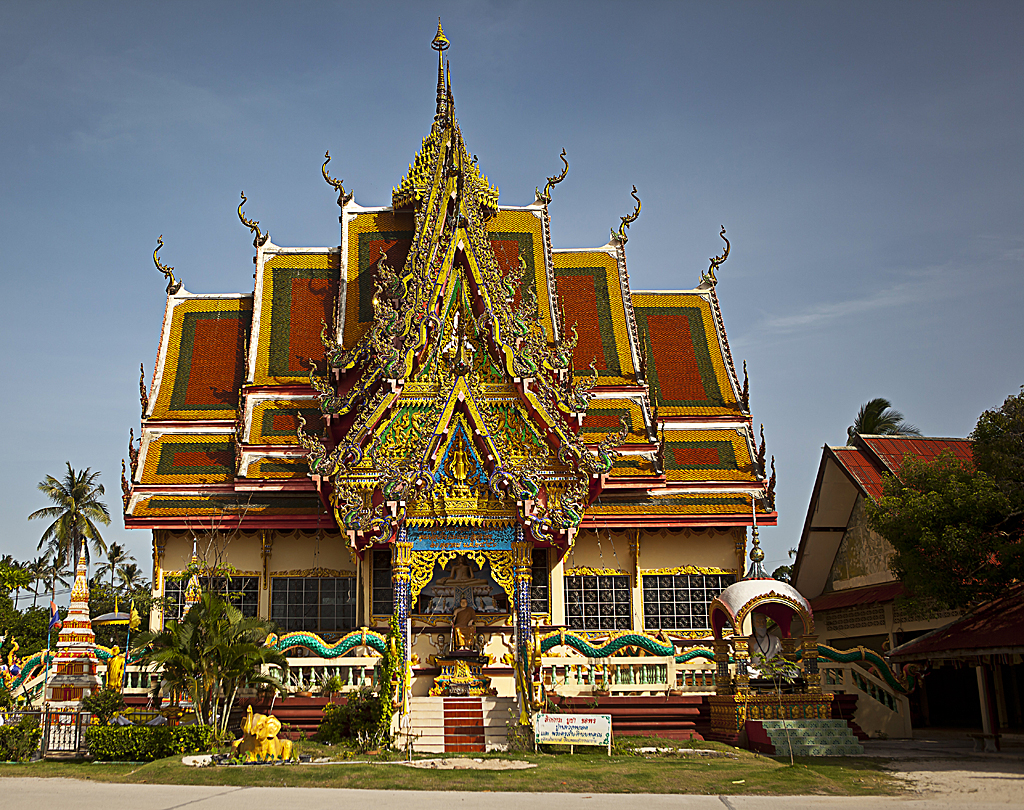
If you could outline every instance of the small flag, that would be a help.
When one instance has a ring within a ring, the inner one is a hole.
[[[60,630],[62,626],[62,623],[58,609],[55,603],[51,600],[50,605],[50,612],[49,629],[55,629]]]

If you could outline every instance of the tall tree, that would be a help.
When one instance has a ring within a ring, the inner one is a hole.
[[[70,585],[70,577],[69,564],[66,558],[62,557],[54,559],[48,557],[48,563],[44,578],[44,592],[49,592],[52,597],[55,593],[58,584],[66,586]]]
[[[53,521],[44,532],[38,545],[40,549],[46,544],[50,544],[55,559],[63,558],[73,565],[82,551],[89,561],[89,543],[97,554],[105,552],[107,547],[95,523],[109,525],[110,517],[107,505],[99,499],[105,492],[103,485],[95,483],[100,473],[87,468],[77,473],[67,461],[67,470],[62,480],[48,476],[37,486],[55,505],[37,510],[28,516],[28,520],[49,519]]]
[[[987,411],[981,415],[971,436],[974,461],[978,469],[987,472],[1011,501],[1015,510],[1024,509],[1024,386],[1020,394],[1008,396],[1000,408]]]
[[[106,562],[99,566],[99,572],[110,572],[110,582],[112,589],[114,586],[114,577],[120,567],[126,564],[135,562],[135,559],[122,544],[115,542],[110,544],[106,552]]]
[[[27,564],[27,569],[32,576],[33,584],[33,607],[36,607],[41,584],[45,588],[45,580],[49,567],[50,561],[48,555],[44,554],[36,558]]]
[[[912,596],[933,599],[950,608],[961,609],[975,602],[1001,595],[1009,583],[1024,576],[1024,547],[1020,540],[1020,528],[1006,522],[1011,510],[1010,500],[989,475],[946,452],[930,463],[909,456],[905,459],[898,478],[887,476],[882,497],[866,505],[870,526],[891,544],[896,552],[889,563],[893,573],[903,581]]]
[[[890,402],[884,398],[874,398],[859,408],[854,424],[848,428],[848,444],[853,444],[853,438],[856,434],[879,435],[921,435],[921,431],[913,425],[905,421],[904,416],[900,411],[893,409]]]
[[[142,570],[136,563],[127,563],[118,567],[117,571],[117,575],[120,581],[120,586],[122,590],[128,593],[144,588],[147,583]]]
[[[907,457],[897,478],[887,478],[882,497],[867,506],[870,525],[897,550],[890,567],[914,595],[931,597],[948,606],[958,608],[1001,595],[1010,583],[1024,579],[1024,388],[1022,394],[1008,397],[1001,407],[981,414],[972,435],[973,462],[960,462],[947,453],[930,463]]]

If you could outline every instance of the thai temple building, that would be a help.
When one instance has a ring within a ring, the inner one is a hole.
[[[723,252],[706,267],[658,269],[693,277],[692,290],[634,292],[627,269],[628,230],[640,214],[639,196],[604,245],[580,249],[553,248],[550,217],[555,187],[567,177],[568,163],[529,199],[506,205],[463,139],[444,53],[450,44],[439,26],[432,47],[437,51],[436,112],[420,148],[386,206],[364,207],[332,174],[329,155],[321,170],[341,209],[338,245],[283,248],[239,205],[238,216],[254,236],[254,288],[225,294],[192,294],[154,252],[157,266],[168,278],[166,307],[152,380],[141,379],[142,421],[123,482],[125,526],[152,532],[154,589],[171,606],[150,616],[151,629],[182,614],[193,547],[215,586],[222,571],[231,573],[230,596],[246,613],[275,621],[288,655],[305,656],[352,634],[385,633],[394,613],[408,642],[412,694],[517,694],[513,667],[534,635],[571,632],[598,645],[627,634],[680,650],[711,638],[709,604],[744,573],[748,526],[775,524],[774,471],[754,430],[745,369],[737,374],[716,290],[716,272],[730,251],[722,228]],[[434,84],[432,66],[424,71],[424,92]]]

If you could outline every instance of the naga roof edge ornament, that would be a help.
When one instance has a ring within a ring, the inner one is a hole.
[[[175,295],[182,288],[182,282],[175,277],[173,271],[175,267],[163,265],[158,256],[159,250],[163,247],[164,242],[161,234],[157,240],[157,244],[153,254],[153,258],[155,266],[168,280],[166,291],[168,295]]]
[[[241,199],[237,211],[239,218],[243,225],[249,228],[251,233],[255,234],[253,245],[257,248],[261,247],[269,240],[269,233],[263,234],[260,229],[258,221],[247,219],[242,209],[243,205],[247,202],[247,198],[243,190],[240,194]]]
[[[729,255],[731,247],[730,243],[726,236],[726,230],[725,225],[721,226],[720,236],[725,243],[725,248],[723,252],[720,256],[709,258],[710,264],[708,272],[702,275],[702,282],[708,282],[713,286],[717,286],[717,280],[715,272],[727,259]]]
[[[536,202],[549,205],[552,199],[551,194],[553,187],[563,181],[567,175],[569,169],[569,165],[566,156],[566,151],[564,147],[559,156],[565,166],[559,174],[547,178],[547,182],[543,193],[536,189]]]
[[[331,160],[329,150],[325,154],[325,161],[322,167],[322,173],[325,181],[335,189],[339,194],[337,202],[340,208],[353,198],[353,192],[346,192],[343,183],[343,179],[336,179],[331,177],[327,170],[327,166]]]
[[[632,223],[636,221],[641,211],[641,203],[640,199],[637,195],[637,188],[633,184],[631,195],[636,202],[633,212],[624,217],[620,217],[621,223],[617,231],[611,230],[612,239],[617,240],[618,244],[623,245],[629,240],[626,232]]]

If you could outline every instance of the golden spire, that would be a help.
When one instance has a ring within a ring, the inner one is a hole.
[[[451,46],[443,31],[440,18],[439,16],[437,32],[434,39],[431,44],[432,49],[437,50],[439,59],[438,68],[438,75],[436,103],[435,123],[441,123],[444,118],[444,102],[446,97],[444,75],[443,52]]]

